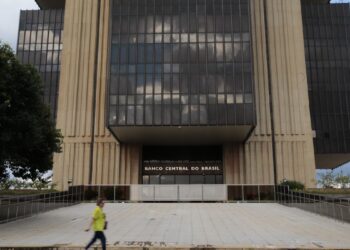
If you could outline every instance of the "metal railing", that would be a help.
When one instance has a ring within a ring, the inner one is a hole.
[[[277,202],[286,206],[299,208],[308,211],[333,218],[345,222],[350,222],[350,199],[342,199],[290,190],[288,186],[260,185],[212,185],[207,185],[96,185],[78,186],[70,187],[68,191],[42,194],[0,198],[0,223],[4,223],[37,214],[43,212],[62,207],[70,206],[85,201],[94,200],[101,197],[111,202],[128,201],[134,202],[155,201],[203,201],[238,202]]]
[[[140,184],[138,185],[94,185],[84,186],[85,192],[85,200],[95,200],[99,197],[102,197],[111,202],[128,201],[180,201],[204,201],[255,202],[276,202],[275,185],[228,185],[224,184],[214,185],[208,184],[175,185],[158,185]]]
[[[227,187],[228,193],[227,200],[229,201],[244,202],[276,202],[275,185],[257,185],[253,184],[235,185],[229,185],[228,183]]]
[[[36,214],[63,207],[70,206],[79,203],[84,200],[84,190],[83,186],[73,186],[75,187],[70,187],[68,191],[60,192],[56,192],[34,195],[13,196],[5,197],[0,198],[0,223],[4,223],[12,221],[26,217],[32,216]]]
[[[350,199],[335,198],[323,195],[313,194],[297,191],[290,190],[288,186],[281,185],[276,187],[276,194],[277,202],[283,205],[297,208],[332,218],[339,220],[343,222],[350,222]]]

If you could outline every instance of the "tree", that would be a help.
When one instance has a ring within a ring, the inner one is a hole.
[[[346,188],[350,183],[350,176],[348,175],[344,175],[342,171],[341,173],[340,173],[335,177],[335,181],[336,183],[341,185],[341,188]]]
[[[333,171],[328,171],[325,173],[321,173],[320,176],[320,180],[319,178],[318,183],[322,185],[323,188],[333,188],[333,186],[335,182],[335,177]]]
[[[7,45],[0,42],[0,180],[8,179],[8,174],[7,169],[10,169],[15,177],[19,177],[26,179],[36,180],[41,178],[43,173],[51,169],[53,164],[53,153],[57,153],[61,152],[61,145],[62,137],[60,131],[55,128],[55,124],[51,116],[49,107],[43,103],[43,88],[39,74],[33,66],[29,65],[22,65],[16,58],[11,48]]]

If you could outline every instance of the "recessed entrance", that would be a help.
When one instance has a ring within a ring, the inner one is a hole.
[[[145,146],[143,149],[142,174],[142,183],[145,184],[223,184],[222,146]]]

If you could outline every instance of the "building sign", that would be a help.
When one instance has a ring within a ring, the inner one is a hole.
[[[204,175],[222,175],[223,171],[222,162],[220,161],[199,161],[201,162],[195,161],[143,161],[143,175]]]

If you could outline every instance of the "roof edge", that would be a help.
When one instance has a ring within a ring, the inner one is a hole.
[[[65,0],[35,0],[38,5],[40,9],[64,9],[65,7]]]

